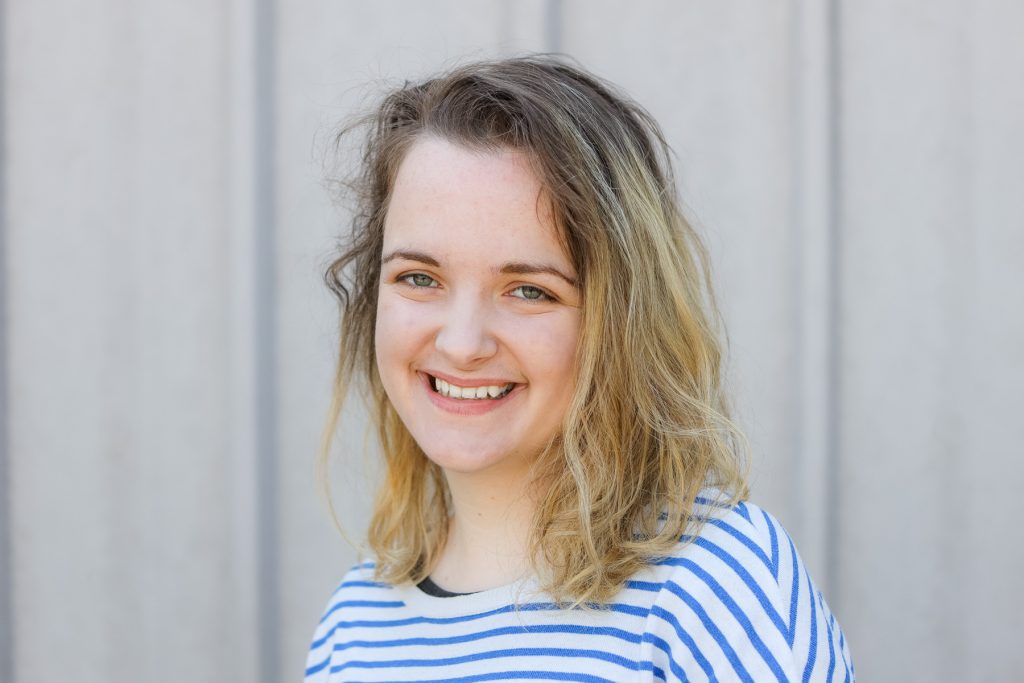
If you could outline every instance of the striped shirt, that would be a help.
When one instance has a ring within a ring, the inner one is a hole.
[[[727,508],[705,501],[699,512],[709,519],[695,540],[638,573],[610,603],[599,607],[563,609],[539,592],[532,578],[510,586],[454,597],[433,597],[411,584],[390,586],[373,581],[373,563],[354,566],[334,593],[315,632],[305,671],[306,683],[406,681],[593,681],[853,681],[854,671],[846,638],[803,564],[790,537],[774,517],[749,502]]]

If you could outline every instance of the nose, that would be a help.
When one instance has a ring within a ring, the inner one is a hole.
[[[435,339],[435,348],[456,368],[471,369],[490,358],[497,352],[498,344],[491,328],[491,315],[485,303],[470,296],[452,298],[444,310],[443,317]]]

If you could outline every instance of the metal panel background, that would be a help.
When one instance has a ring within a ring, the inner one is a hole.
[[[239,15],[230,6],[203,2],[135,4],[111,0],[99,3],[8,3],[5,8],[5,227],[9,427],[10,509],[4,512],[12,547],[12,591],[13,677],[18,682],[69,678],[84,681],[217,681],[255,678],[254,647],[251,448],[247,439],[248,368],[237,365],[249,350],[246,213],[251,191],[240,201],[235,178],[247,176],[245,151],[235,147],[234,125],[249,119],[246,103],[235,97],[252,61],[235,53]]]
[[[548,49],[564,50],[634,95],[661,121],[676,152],[683,196],[711,246],[732,348],[731,380],[755,456],[754,498],[783,519],[844,625],[864,680],[1006,680],[1023,669],[1024,600],[1013,582],[1024,570],[1024,550],[1013,523],[1024,482],[1017,394],[1024,381],[1024,129],[1024,48],[1016,38],[1024,8],[1014,2],[635,2],[556,0],[415,3],[260,0],[166,3],[107,0],[92,4],[5,2],[3,12],[3,199],[0,220],[5,431],[0,430],[0,591],[0,680],[27,683],[73,676],[80,681],[298,680],[310,634],[323,603],[356,553],[340,540],[316,494],[312,464],[329,395],[337,313],[319,279],[344,218],[322,187],[325,154],[335,126],[379,89],[373,83],[413,78],[465,59]],[[342,427],[333,482],[341,524],[355,539],[361,534],[369,491],[363,420],[356,409]]]
[[[851,636],[868,671],[893,680],[1012,680],[1024,670],[1024,652],[1016,643],[1024,629],[1024,595],[1016,584],[1024,569],[1024,553],[1018,520],[1024,475],[1019,389],[1024,378],[1024,197],[1024,47],[1013,28],[1024,22],[1024,7],[1018,3],[963,3],[946,1],[930,4],[869,2],[842,11],[842,175],[841,474],[843,485],[839,583]]]

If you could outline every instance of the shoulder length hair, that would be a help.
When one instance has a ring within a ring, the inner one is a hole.
[[[365,131],[360,170],[352,183],[356,208],[350,236],[324,276],[341,307],[340,337],[334,393],[321,447],[320,464],[324,469],[344,399],[354,384],[367,396],[386,465],[368,533],[380,581],[417,583],[431,572],[445,541],[451,509],[443,472],[424,455],[389,403],[375,366],[374,332],[385,215],[399,165],[413,142],[428,135],[482,151],[507,148],[527,152],[551,202],[562,242],[578,274],[583,304],[576,387],[560,433],[534,462],[536,481],[543,482],[530,537],[543,587],[557,600],[576,604],[608,601],[644,564],[669,552],[701,522],[693,507],[700,490],[714,486],[730,503],[747,497],[744,438],[732,421],[722,385],[723,335],[711,284],[706,249],[680,210],[666,142],[656,122],[643,108],[588,72],[555,57],[537,56],[468,64],[423,82],[405,85],[388,93],[371,113],[343,131],[338,140],[356,130]]]

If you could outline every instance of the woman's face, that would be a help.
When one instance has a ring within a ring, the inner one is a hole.
[[[429,136],[414,143],[397,174],[386,219],[376,326],[377,367],[388,397],[407,428],[428,457],[447,471],[466,473],[488,470],[513,471],[524,469],[559,428],[574,390],[576,351],[581,322],[580,296],[572,263],[561,247],[541,184],[522,153],[511,150],[478,152]]]

